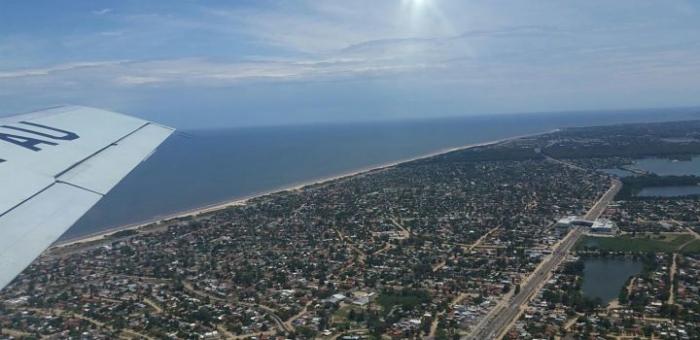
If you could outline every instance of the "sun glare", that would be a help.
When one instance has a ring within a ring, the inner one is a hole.
[[[402,1],[407,5],[414,9],[418,9],[424,6],[425,6],[428,1],[429,0],[406,0]]]
[[[450,31],[450,26],[448,21],[440,9],[437,2],[433,0],[403,0],[401,8],[403,18],[407,21],[411,33],[417,35],[441,33],[445,33]]]

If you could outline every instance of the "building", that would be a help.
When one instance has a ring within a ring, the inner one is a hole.
[[[595,221],[591,227],[591,232],[595,233],[606,234],[611,234],[613,233],[615,229],[615,225],[612,221],[605,219],[599,219]]]
[[[572,227],[576,226],[593,227],[594,222],[581,217],[576,216],[568,216],[560,219],[556,222],[555,227],[559,230],[566,230]]]
[[[343,301],[347,298],[345,295],[341,294],[335,294],[326,300],[329,302],[335,304],[339,303]]]
[[[576,216],[568,216],[558,220],[555,226],[558,229],[567,229],[571,227],[573,223],[577,218]]]

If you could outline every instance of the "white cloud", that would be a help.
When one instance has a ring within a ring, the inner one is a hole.
[[[0,79],[13,79],[51,75],[52,73],[78,70],[90,68],[97,68],[125,63],[127,61],[97,61],[93,62],[80,62],[60,64],[48,67],[40,68],[31,68],[0,72]]]
[[[291,50],[307,53],[325,53],[370,40],[449,36],[469,28],[468,19],[471,15],[467,10],[455,26],[451,19],[446,17],[438,3],[417,8],[393,1],[372,1],[366,0],[344,1],[320,1],[306,0],[293,4],[282,2],[264,10],[256,9],[237,9],[233,10],[219,9],[205,11],[212,16],[213,22],[224,27],[237,26],[238,30],[266,43]],[[461,8],[469,8],[462,4]]]
[[[105,15],[112,12],[114,10],[110,8],[105,8],[101,9],[92,11],[93,14],[98,16]]]
[[[124,76],[117,76],[115,80],[114,79],[115,83],[122,85],[140,85],[158,83],[164,81],[164,79],[156,77],[150,76],[134,76],[126,75]]]
[[[12,69],[8,63],[0,73],[0,89],[21,93],[23,89],[77,89],[91,87],[121,90],[191,86],[204,88],[254,82],[302,82],[360,80],[370,82],[380,78],[401,86],[409,86],[405,79],[411,78],[418,87],[459,89],[464,92],[485,93],[502,99],[535,97],[552,99],[558,92],[572,96],[579,92],[583,103],[590,102],[584,93],[604,90],[649,92],[663,83],[670,88],[699,86],[696,74],[700,74],[700,45],[694,42],[697,31],[691,26],[672,27],[670,22],[650,20],[643,14],[627,11],[634,1],[621,0],[604,11],[583,1],[568,6],[555,2],[537,2],[493,0],[488,2],[432,0],[419,7],[404,1],[383,1],[369,0],[335,1],[300,0],[296,2],[267,2],[260,7],[206,8],[198,3],[188,12],[130,13],[121,10],[111,17],[120,25],[101,27],[103,31],[62,37],[61,46],[71,51],[84,49],[96,56],[110,55],[112,50],[131,61],[76,62],[36,68]],[[665,4],[646,12],[683,20]],[[0,52],[16,50],[20,41],[37,41],[21,37],[0,45]],[[35,56],[55,45],[48,43],[29,50]],[[601,13],[610,16],[601,21]]]

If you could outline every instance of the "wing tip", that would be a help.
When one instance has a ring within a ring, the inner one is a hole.
[[[13,114],[0,117],[0,122],[16,122],[22,120],[26,120],[39,118],[84,109],[89,110],[93,110],[106,113],[119,115],[143,121],[146,123],[156,125],[163,128],[168,129],[174,132],[176,129],[172,127],[158,123],[132,115],[109,109],[104,109],[91,106],[72,104],[61,104],[47,107],[40,109],[32,110],[21,113]]]

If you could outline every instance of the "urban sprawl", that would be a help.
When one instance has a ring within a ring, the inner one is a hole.
[[[700,153],[700,121],[691,121],[567,129],[460,150],[248,200],[245,204],[161,222],[133,230],[124,230],[98,239],[55,247],[45,253],[0,293],[0,339],[102,339],[125,338],[154,339],[380,339],[424,338],[447,339],[700,339],[700,196],[686,195],[671,197],[639,195],[646,188],[699,184],[700,176],[660,176],[635,167],[635,159],[655,157],[684,161]],[[587,261],[594,259],[626,260],[641,264],[641,269],[615,289],[620,293],[610,302],[583,294],[582,285]],[[604,169],[626,172],[629,176],[614,175]]]

